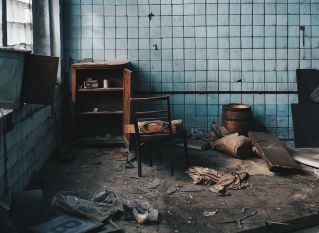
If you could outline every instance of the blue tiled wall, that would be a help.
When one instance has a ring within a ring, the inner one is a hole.
[[[297,102],[296,89],[295,68],[319,68],[319,0],[121,0],[64,0],[64,34],[66,65],[70,57],[76,60],[92,56],[96,61],[118,58],[128,58],[135,66],[139,73],[136,85],[137,90],[155,92],[172,92],[174,117],[183,117],[188,128],[196,127],[206,131],[210,126],[212,120],[220,121],[221,105],[231,102],[240,102],[252,105],[256,117],[281,138],[292,138],[292,120],[289,104]],[[196,94],[196,91],[226,91],[221,93]],[[262,94],[251,94],[246,91],[258,91]],[[224,94],[228,91],[237,91],[233,94]],[[305,26],[304,34],[299,26]],[[148,14],[154,14],[150,21]],[[183,91],[193,91],[190,95]]]

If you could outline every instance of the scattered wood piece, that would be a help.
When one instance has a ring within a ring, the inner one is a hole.
[[[252,141],[257,151],[257,154],[262,157],[268,167],[270,171],[277,172],[287,170],[298,170],[299,167],[290,154],[283,144],[279,140],[275,135],[267,133],[250,131],[248,134]]]

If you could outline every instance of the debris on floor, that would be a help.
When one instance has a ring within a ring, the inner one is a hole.
[[[300,169],[298,165],[294,160],[284,145],[279,140],[275,135],[261,132],[256,132],[250,131],[249,136],[252,140],[253,144],[256,149],[258,155],[262,157],[271,172],[272,171],[277,172],[290,170],[291,171],[299,170]]]
[[[191,184],[188,184],[183,186],[178,190],[181,192],[197,192],[205,190],[202,188],[202,187]]]
[[[108,220],[108,223],[105,224],[101,227],[100,228],[98,232],[99,233],[109,233],[122,232],[122,230],[116,223],[111,220]]]
[[[235,223],[237,224],[237,228],[242,228],[242,221],[244,221],[244,220],[254,216],[257,215],[258,212],[257,211],[250,208],[243,208],[241,212],[243,213],[243,216],[237,219],[223,222],[221,222],[225,224],[230,223]]]
[[[249,177],[249,174],[245,172],[236,172],[228,173],[216,171],[212,169],[208,168],[200,167],[192,167],[188,169],[187,173],[192,179],[194,184],[201,184],[212,185],[209,189],[210,191],[218,193],[223,191],[224,190],[229,189],[233,189],[234,190],[248,188],[249,184],[247,181]]]
[[[51,205],[62,212],[90,219],[96,221],[102,222],[118,213],[122,213],[126,216],[133,216],[138,223],[142,224],[148,221],[152,221],[156,222],[158,218],[158,210],[154,208],[151,204],[146,201],[136,200],[130,200],[126,198],[120,194],[107,187],[106,187],[93,194],[92,198],[84,198],[80,194],[73,192],[61,192],[57,194],[53,199]]]
[[[214,216],[219,212],[219,210],[216,210],[212,211],[205,211],[203,212],[203,216],[207,217]]]
[[[171,185],[165,192],[165,194],[169,195],[174,193],[179,190],[179,186],[177,185]]]
[[[190,149],[200,151],[204,151],[210,149],[211,147],[210,143],[199,139],[188,139],[187,142],[187,147]],[[183,148],[184,148],[184,143],[178,143],[176,146]]]
[[[159,186],[159,185],[164,181],[158,178],[155,178],[154,180],[147,184],[146,185],[145,187],[149,189],[153,189]]]

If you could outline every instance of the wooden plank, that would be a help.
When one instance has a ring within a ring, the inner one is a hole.
[[[116,60],[112,60],[101,62],[82,63],[76,63],[72,65],[72,68],[81,69],[113,69],[122,68],[128,65],[129,61],[125,59],[114,59]]]
[[[166,109],[164,110],[152,111],[136,112],[136,116],[149,116],[166,113],[169,111]]]
[[[150,102],[157,101],[166,100],[170,97],[168,96],[153,96],[155,97],[140,98],[135,98],[133,99],[135,103],[136,102]]]
[[[130,133],[126,132],[125,126],[130,124],[131,122],[131,105],[130,100],[132,93],[132,71],[128,70],[129,69],[124,69],[123,72],[123,90],[124,88],[123,95],[123,139],[125,144],[129,149],[130,137],[131,137]]]
[[[77,90],[79,91],[77,92],[119,92],[123,91],[123,88],[81,88]]]
[[[117,110],[119,111],[106,111],[90,112],[82,112],[76,114],[78,115],[122,115],[123,113],[123,111],[121,110]]]
[[[254,145],[257,150],[258,155],[260,155],[265,162],[268,167],[270,171],[274,171],[274,172],[286,170],[295,170],[299,169],[299,167],[285,147],[279,140],[275,135],[267,133],[250,131],[247,135],[251,138]]]

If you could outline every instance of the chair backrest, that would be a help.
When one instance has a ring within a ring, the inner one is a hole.
[[[166,134],[172,135],[173,134],[171,122],[170,101],[169,96],[158,96],[156,97],[135,98],[131,98],[131,112],[135,130],[135,134],[140,135],[139,123],[146,122],[154,122],[159,121],[166,122],[168,126],[168,130],[166,130]],[[155,135],[158,134],[162,134],[165,132],[143,132],[143,134]],[[142,110],[139,111],[140,107]]]

